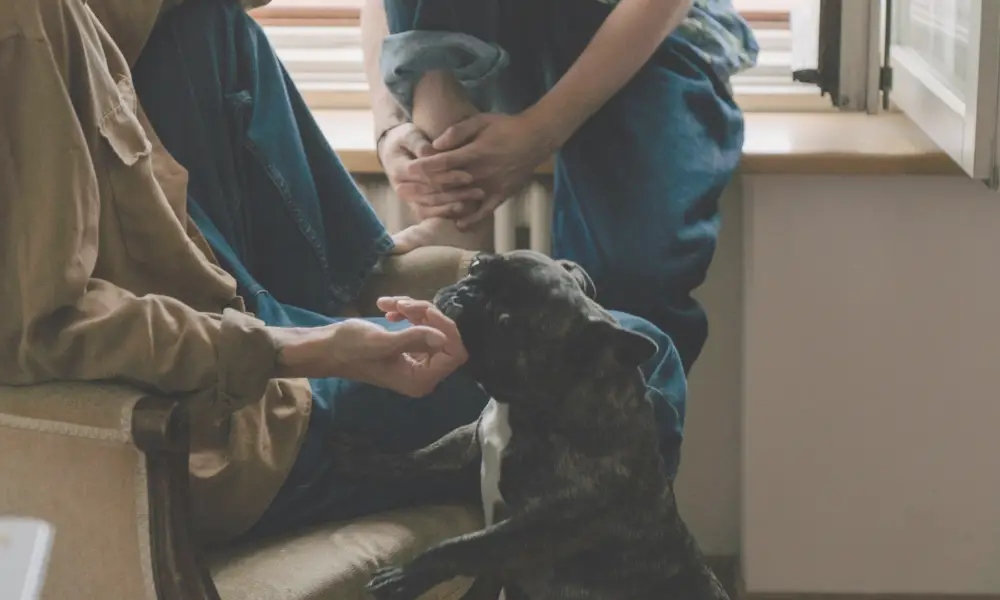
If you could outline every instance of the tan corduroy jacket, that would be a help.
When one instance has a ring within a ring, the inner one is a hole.
[[[192,485],[197,522],[208,541],[221,541],[243,532],[259,518],[282,484],[299,450],[312,401],[306,380],[273,380],[277,349],[262,323],[245,313],[233,279],[222,270],[186,212],[187,172],[166,152],[138,106],[129,70],[168,0],[6,0],[0,3],[0,383],[22,385],[61,379],[83,380],[124,379],[146,388],[169,393],[193,393],[198,400],[193,431]]]

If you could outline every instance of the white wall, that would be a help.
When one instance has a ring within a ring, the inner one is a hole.
[[[716,255],[707,280],[695,294],[705,307],[710,319],[709,338],[703,353],[693,367],[689,384],[688,411],[677,491],[682,515],[696,535],[704,551],[711,555],[737,555],[740,549],[739,498],[742,346],[743,210],[738,179],[721,198],[723,226]]]
[[[955,177],[816,177],[756,176],[743,180],[745,285],[743,413],[742,559],[749,592],[905,593],[1000,594],[1000,197],[974,182]],[[731,496],[709,503],[719,514],[697,516],[704,532],[731,541]],[[709,408],[694,418],[693,428],[731,430],[731,418],[713,386]],[[705,447],[689,448],[690,454],[726,454],[724,476],[733,478],[730,442],[709,441],[701,434]],[[706,379],[729,377],[730,359],[720,359],[697,375]],[[730,265],[719,264],[724,279],[731,280]],[[703,490],[691,501],[708,502]],[[727,524],[726,532],[714,531],[719,521]],[[712,293],[717,307],[730,306]],[[709,383],[697,381],[707,395]]]

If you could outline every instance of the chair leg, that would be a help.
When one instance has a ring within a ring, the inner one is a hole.
[[[220,600],[200,548],[195,542],[190,527],[191,521],[188,460],[189,456],[188,421],[185,411],[174,401],[155,398],[146,398],[136,405],[133,414],[133,438],[137,446],[145,453],[147,472],[151,548],[153,575],[158,600]]]

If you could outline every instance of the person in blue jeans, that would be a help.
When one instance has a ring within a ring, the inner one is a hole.
[[[748,26],[727,0],[367,0],[362,16],[362,34],[375,109],[379,155],[399,196],[410,203],[421,222],[395,236],[399,249],[442,243],[476,247],[489,235],[491,212],[530,178],[537,167],[555,153],[553,255],[580,263],[594,278],[602,305],[646,317],[673,339],[687,373],[699,355],[709,333],[706,314],[690,293],[703,282],[715,249],[720,224],[718,198],[740,162],[744,121],[728,87],[729,76],[755,63],[758,47]]]
[[[330,147],[260,27],[234,1],[186,2],[161,16],[133,69],[133,82],[144,110],[167,150],[189,171],[188,211],[223,267],[233,275],[249,309],[270,326],[311,327],[332,323],[354,301],[382,257],[398,250]],[[326,441],[333,432],[344,431],[367,437],[384,450],[401,451],[424,446],[455,427],[475,420],[489,399],[461,367],[424,398],[412,400],[392,391],[344,379],[312,379],[314,404],[303,446],[290,475],[266,513],[248,535],[259,536],[326,521],[339,520],[413,504],[476,499],[478,467],[460,476],[444,475],[417,485],[344,481],[336,476]],[[684,418],[686,382],[680,358],[668,335],[647,320],[616,312],[623,325],[655,340],[659,352],[644,365],[669,476],[676,475]],[[393,330],[408,325],[370,318],[373,324]]]

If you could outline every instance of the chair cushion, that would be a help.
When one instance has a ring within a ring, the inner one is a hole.
[[[286,538],[272,539],[227,548],[210,557],[211,571],[222,600],[369,600],[363,588],[376,568],[393,564],[400,564],[430,546],[445,539],[479,529],[482,525],[480,510],[456,506],[433,506],[391,512],[352,521],[321,526]],[[468,580],[457,579],[439,585],[424,596],[421,600],[448,600],[460,598],[472,582]]]

